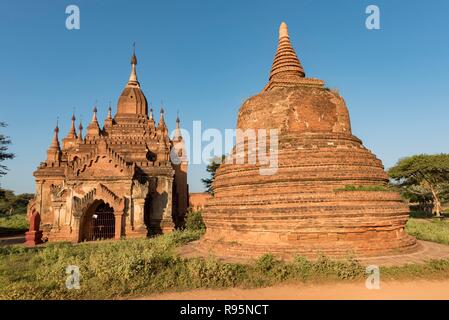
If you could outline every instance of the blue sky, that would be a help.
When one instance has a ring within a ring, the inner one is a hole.
[[[449,27],[447,20],[449,1],[357,0],[335,1],[314,0],[276,1],[198,0],[160,1],[10,1],[0,0],[0,119],[10,125],[1,131],[13,139],[11,150],[18,156],[5,164],[10,168],[8,175],[0,179],[1,186],[20,192],[34,192],[33,170],[45,159],[57,116],[60,120],[61,136],[66,135],[74,107],[78,118],[82,115],[83,123],[90,120],[94,103],[98,101],[99,119],[104,120],[110,100],[114,108],[129,75],[129,61],[134,40],[137,46],[139,80],[148,100],[158,109],[163,99],[166,111],[166,121],[173,129],[178,109],[184,127],[190,131],[193,120],[201,120],[203,128],[234,128],[239,107],[245,99],[259,92],[266,83],[276,48],[278,27],[281,21],[287,21],[292,42],[308,76],[325,80],[328,87],[338,88],[347,103],[351,117],[353,133],[389,167],[401,157],[418,153],[449,152],[448,134],[449,108]],[[381,30],[366,30],[365,25],[365,9],[370,3],[379,6],[381,14]],[[81,30],[65,29],[65,8],[72,3],[78,5],[81,12]],[[194,165],[189,168],[190,191],[202,191],[201,177],[206,176],[205,165]]]

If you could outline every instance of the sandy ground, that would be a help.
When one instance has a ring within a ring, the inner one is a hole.
[[[321,284],[305,284],[286,285],[257,289],[235,289],[213,290],[197,290],[181,292],[175,292],[152,295],[136,298],[147,300],[169,300],[173,299],[182,300],[225,300],[229,299],[242,300],[292,300],[315,299],[321,300],[336,299],[358,299],[363,300],[390,299],[394,300],[401,299],[417,299],[421,300],[426,299],[449,299],[449,280],[436,281],[430,280],[417,280],[415,281],[393,282],[381,282],[378,290],[374,289],[370,290],[366,288],[364,282],[357,283]]]

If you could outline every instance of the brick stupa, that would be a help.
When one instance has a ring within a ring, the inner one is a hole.
[[[215,196],[208,201],[204,211],[204,218],[207,228],[205,236],[198,244],[198,249],[204,250],[224,256],[257,257],[265,253],[271,253],[284,257],[291,257],[296,254],[311,257],[321,254],[332,257],[344,257],[350,255],[360,257],[409,253],[417,249],[416,240],[403,231],[410,212],[408,206],[402,201],[400,195],[387,189],[388,178],[381,161],[352,134],[349,115],[344,99],[335,91],[327,89],[322,80],[306,78],[304,70],[290,42],[286,24],[282,22],[279,32],[279,43],[267,85],[261,92],[245,101],[241,107],[238,116],[237,129],[277,129],[279,134],[278,171],[273,175],[260,175],[260,164],[222,164],[216,172],[214,187]],[[348,185],[357,187],[352,191],[348,191]],[[235,148],[231,156],[236,157]]]

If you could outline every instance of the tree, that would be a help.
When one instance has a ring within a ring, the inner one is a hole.
[[[24,194],[15,195],[13,191],[9,190],[2,189],[0,193],[0,215],[11,214],[25,214],[27,210],[28,201],[34,198],[34,194],[22,193]]]
[[[13,159],[15,154],[7,152],[8,150],[8,145],[12,144],[11,143],[11,140],[6,136],[2,134],[0,134],[0,162],[1,162],[8,159]],[[0,176],[1,176],[5,175],[8,168],[4,165],[0,165]],[[0,122],[0,127],[6,127],[7,125],[6,123],[2,122]]]
[[[433,206],[433,213],[439,217],[442,210],[442,201],[447,200],[449,193],[449,154],[442,154],[432,155],[420,154],[400,159],[396,165],[390,168],[388,172],[390,176],[400,188],[404,196],[410,199],[421,201],[426,201],[430,199]]]
[[[211,159],[209,165],[208,165],[206,170],[210,173],[210,178],[202,179],[201,180],[205,186],[206,188],[206,192],[207,192],[213,195],[214,194],[213,189],[213,184],[215,177],[216,171],[219,167],[224,161],[225,159],[225,155],[222,155],[220,161],[220,157],[215,157]]]

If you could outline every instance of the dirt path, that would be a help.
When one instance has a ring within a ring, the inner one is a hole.
[[[25,234],[18,234],[20,235],[8,236],[0,237],[0,245],[6,245],[21,244],[25,242]]]
[[[290,300],[313,299],[423,299],[449,299],[449,280],[438,281],[424,280],[415,280],[417,281],[397,282],[381,282],[381,288],[378,290],[369,290],[365,287],[364,282],[357,283],[331,284],[284,285],[258,289],[235,289],[213,290],[197,290],[182,292],[165,293],[137,298],[148,300],[157,299],[170,300],[174,299],[185,300],[210,300],[221,299],[225,300],[229,299],[242,300],[248,299],[261,300]]]

